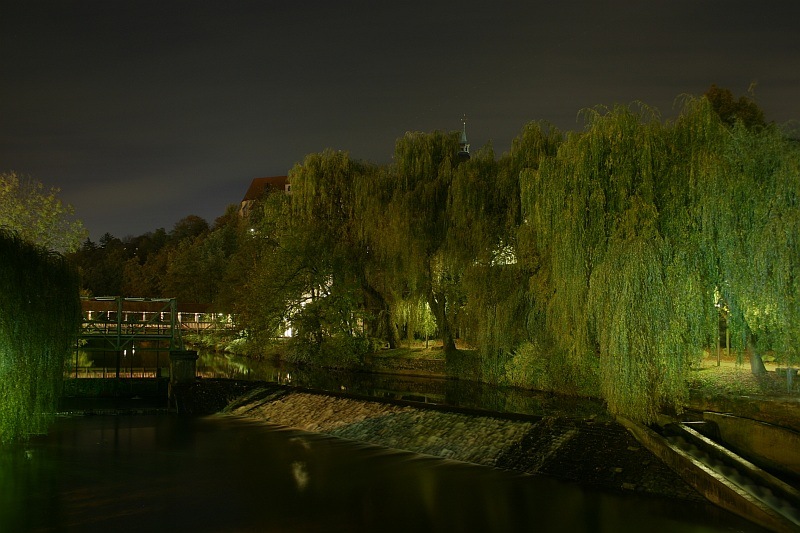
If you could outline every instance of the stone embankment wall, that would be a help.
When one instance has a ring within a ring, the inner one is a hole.
[[[444,359],[406,358],[383,358],[382,357],[367,357],[365,361],[367,367],[371,372],[414,375],[419,375],[429,377],[446,377],[446,364]]]
[[[418,453],[532,474],[542,474],[610,489],[643,492],[698,501],[701,497],[630,435],[623,427],[611,420],[599,420],[594,417],[579,420],[560,417],[514,417],[428,408],[287,389],[263,389],[253,391],[234,402],[226,409],[228,413],[300,429]]]

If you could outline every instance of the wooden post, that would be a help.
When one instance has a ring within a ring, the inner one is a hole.
[[[116,297],[116,347],[116,373],[115,375],[116,379],[120,379],[121,361],[121,357],[122,349],[121,345],[122,331],[122,315],[123,305],[121,297]]]
[[[192,385],[195,381],[196,375],[196,362],[198,358],[197,351],[193,350],[170,350],[170,386]]]
[[[168,400],[170,405],[175,407],[180,414],[181,409],[177,402],[176,393],[179,390],[188,388],[195,383],[196,375],[196,363],[198,356],[196,350],[170,350],[170,379],[168,389]]]

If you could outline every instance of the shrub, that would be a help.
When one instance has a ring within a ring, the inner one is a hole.
[[[598,364],[591,359],[584,359],[580,365],[552,350],[543,350],[539,343],[528,342],[521,345],[505,364],[505,376],[506,384],[523,388],[574,395],[597,397],[599,392]]]

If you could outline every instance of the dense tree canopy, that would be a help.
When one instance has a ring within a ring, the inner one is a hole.
[[[409,133],[397,140],[391,165],[371,165],[334,150],[309,155],[289,173],[292,194],[269,193],[242,219],[233,208],[211,228],[187,219],[173,230],[126,243],[110,238],[96,246],[88,242],[80,253],[91,254],[103,249],[124,251],[121,286],[127,293],[136,288],[194,301],[215,302],[233,312],[249,338],[262,343],[291,327],[297,359],[335,366],[353,364],[380,343],[395,347],[400,337],[439,337],[453,373],[500,383],[602,396],[613,412],[650,422],[664,406],[680,407],[686,395],[686,372],[705,350],[717,347],[720,316],[726,321],[736,353],[749,355],[754,372],[762,369],[761,354],[770,349],[786,364],[798,361],[795,346],[799,316],[800,146],[767,122],[750,96],[734,100],[730,92],[713,86],[703,98],[686,98],[678,118],[667,122],[644,104],[585,110],[585,130],[564,134],[548,124],[535,122],[525,125],[508,152],[497,158],[490,145],[474,152],[469,160],[460,159],[457,133]]]
[[[178,221],[169,233],[162,228],[136,237],[129,236],[121,239],[106,233],[96,243],[88,239],[70,256],[70,260],[79,267],[84,293],[96,296],[121,295],[139,297],[175,297],[184,302],[203,303],[214,303],[221,290],[230,257],[236,248],[237,217],[228,212],[213,228],[203,219],[192,214]]]
[[[384,193],[365,198],[364,203],[373,202],[373,217],[378,223],[370,226],[370,238],[384,265],[397,299],[407,300],[414,306],[420,301],[425,302],[433,314],[446,351],[453,352],[455,348],[453,316],[456,312],[459,272],[450,260],[451,254],[447,253],[448,243],[452,240],[450,218],[451,211],[448,206],[450,188],[458,165],[459,139],[457,135],[435,132],[431,134],[408,133],[396,142],[393,165],[380,175],[381,180],[376,185]]]
[[[740,96],[737,100],[729,89],[717,87],[713,83],[704,95],[711,104],[712,107],[720,118],[728,127],[733,127],[738,121],[748,129],[766,126],[763,110],[758,106],[751,94]]]

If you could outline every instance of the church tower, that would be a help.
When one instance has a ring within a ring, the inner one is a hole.
[[[460,161],[465,161],[470,159],[470,145],[468,142],[466,132],[466,115],[462,120],[463,127],[460,138],[460,149],[458,155]]]

